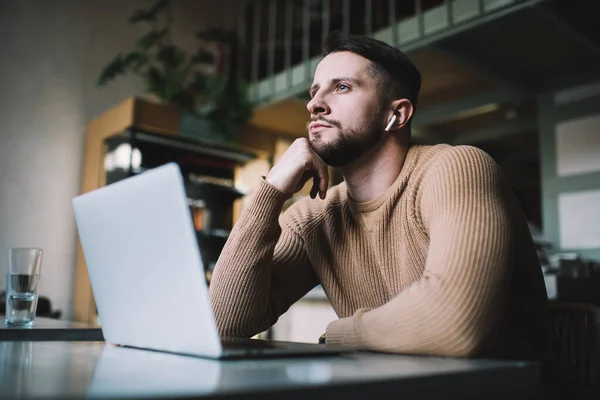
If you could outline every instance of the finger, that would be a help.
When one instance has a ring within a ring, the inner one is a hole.
[[[329,172],[327,167],[325,166],[323,170],[324,172],[320,178],[320,189],[321,197],[323,200],[326,196],[326,193],[328,188],[329,180]]]
[[[318,185],[320,197],[324,200],[328,186],[329,180],[329,174],[328,167],[322,159],[313,151],[313,169],[315,170],[318,177]]]
[[[328,186],[329,178],[328,167],[324,163],[320,163],[320,165],[317,171],[317,176],[314,182],[318,184],[318,188],[321,199],[325,198]]]
[[[318,175],[315,174],[313,180],[312,187],[310,193],[310,195],[312,199],[316,198],[316,197],[319,192],[319,179]]]

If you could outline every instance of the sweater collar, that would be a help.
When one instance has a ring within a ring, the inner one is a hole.
[[[350,194],[346,191],[347,201],[352,211],[358,214],[371,212],[377,209],[396,193],[401,194],[406,186],[411,173],[414,168],[418,154],[422,146],[413,144],[409,148],[407,153],[400,173],[394,182],[387,188],[385,192],[375,199],[364,202],[358,202],[351,198]]]

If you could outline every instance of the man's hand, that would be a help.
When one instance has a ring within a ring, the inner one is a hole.
[[[290,194],[294,194],[301,190],[302,188],[309,179],[313,178],[313,185],[310,192],[310,196],[314,199],[318,193],[323,200],[328,186],[329,179],[327,166],[313,150],[307,138],[301,138],[294,141],[290,147],[286,150],[277,163],[271,170],[267,176],[266,181],[283,192]]]

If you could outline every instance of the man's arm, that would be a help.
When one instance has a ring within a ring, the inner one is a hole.
[[[429,235],[430,245],[423,277],[385,305],[371,310],[361,309],[352,316],[334,321],[328,326],[326,336],[327,343],[336,343],[383,351],[454,356],[468,356],[476,354],[484,338],[499,318],[499,308],[506,296],[507,284],[511,261],[511,216],[512,200],[508,200],[510,190],[497,166],[491,158],[480,150],[470,147],[459,147],[441,155],[441,159],[434,164],[423,181],[420,209],[424,226]]]
[[[222,251],[212,276],[209,290],[218,329],[221,336],[238,337],[250,337],[272,326],[291,305],[319,283],[307,257],[302,239],[291,227],[278,223],[284,202],[310,179],[314,178],[311,196],[315,197],[320,192],[323,199],[327,188],[327,169],[311,150],[305,139],[296,141],[284,154],[255,192],[250,203],[241,214]]]

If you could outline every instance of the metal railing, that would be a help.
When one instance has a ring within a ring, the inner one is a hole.
[[[406,52],[426,46],[468,29],[545,0],[256,0],[249,3],[239,21],[238,27],[242,45],[238,48],[238,76],[251,83],[251,99],[258,104],[294,96],[306,90],[310,84],[312,72],[318,62],[324,40],[331,31],[339,30],[345,33],[369,35],[401,49]]]

